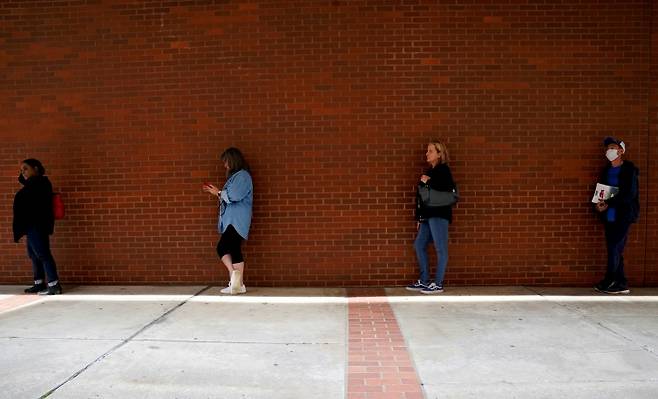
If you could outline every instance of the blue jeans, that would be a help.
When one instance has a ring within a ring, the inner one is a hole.
[[[47,277],[47,281],[52,284],[58,282],[58,276],[55,261],[50,251],[49,238],[48,234],[33,228],[27,231],[27,253],[32,262],[34,279],[35,283],[39,281],[43,281],[45,276]]]
[[[420,223],[418,233],[414,245],[420,271],[420,281],[425,284],[428,284],[430,280],[429,271],[429,260],[426,248],[429,243],[433,241],[438,261],[435,282],[438,285],[442,285],[448,261],[448,220],[438,217],[434,217]]]

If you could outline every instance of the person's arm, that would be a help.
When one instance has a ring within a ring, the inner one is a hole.
[[[221,199],[228,204],[241,201],[251,193],[253,189],[253,185],[252,180],[248,172],[244,171],[234,175],[231,181],[220,193]]]
[[[203,191],[213,195],[217,197],[219,197],[221,191],[215,186],[211,184],[204,184],[203,188]]]
[[[450,169],[446,164],[444,167],[437,168],[431,173],[430,178],[426,183],[429,187],[435,190],[440,191],[451,191],[455,189],[455,185]]]

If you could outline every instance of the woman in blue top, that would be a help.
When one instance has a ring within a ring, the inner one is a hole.
[[[220,291],[225,294],[241,294],[246,292],[246,288],[243,283],[244,259],[241,250],[242,241],[247,239],[252,217],[253,191],[253,185],[248,166],[240,150],[232,147],[225,150],[220,157],[226,171],[227,180],[221,191],[211,184],[205,184],[203,190],[218,197],[219,203],[219,210],[218,231],[222,235],[217,245],[217,252],[222,262],[228,270],[230,279],[228,287]]]

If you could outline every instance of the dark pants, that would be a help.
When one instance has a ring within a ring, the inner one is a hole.
[[[630,225],[630,223],[616,222],[605,222],[605,232],[607,252],[608,255],[607,268],[605,279],[610,282],[614,281],[615,282],[622,286],[627,286],[627,280],[624,271],[624,265],[623,252],[627,241]]]
[[[53,285],[58,282],[58,276],[55,261],[51,253],[49,241],[49,235],[36,229],[30,229],[27,233],[27,253],[32,262],[34,279],[34,282],[43,281],[45,276],[50,285]]]
[[[243,239],[235,229],[233,225],[229,225],[225,231],[221,236],[217,246],[217,252],[221,260],[224,255],[230,254],[232,259],[232,263],[235,264],[243,262],[244,260],[241,250],[241,246]]]

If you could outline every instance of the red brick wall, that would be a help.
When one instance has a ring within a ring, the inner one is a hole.
[[[649,138],[648,157],[649,166],[644,178],[648,181],[643,203],[647,216],[647,223],[646,227],[647,235],[646,245],[645,280],[647,285],[658,286],[658,189],[658,151],[658,78],[658,24],[658,1],[654,0],[652,6],[652,11],[651,62],[649,73],[650,100],[648,108],[649,118],[648,134]]]
[[[39,157],[66,201],[68,217],[59,223],[52,243],[64,283],[211,283],[226,279],[214,250],[217,238],[215,202],[200,190],[202,181],[223,182],[218,156],[226,146],[240,146],[251,163],[256,191],[253,228],[246,248],[248,285],[389,285],[405,283],[416,277],[413,218],[414,184],[422,168],[427,138],[446,137],[452,156],[451,166],[464,199],[454,211],[447,284],[497,284],[588,285],[600,278],[604,268],[603,236],[588,203],[599,168],[604,165],[601,139],[608,134],[621,135],[628,144],[628,156],[643,170],[642,192],[656,191],[656,153],[656,44],[651,1],[437,1],[276,1],[258,2],[156,1],[138,2],[84,1],[7,1],[0,3],[0,232],[0,282],[29,282],[30,268],[22,246],[11,243],[11,206],[20,159]],[[652,208],[633,229],[626,258],[632,285],[656,284],[656,194],[642,197]]]

